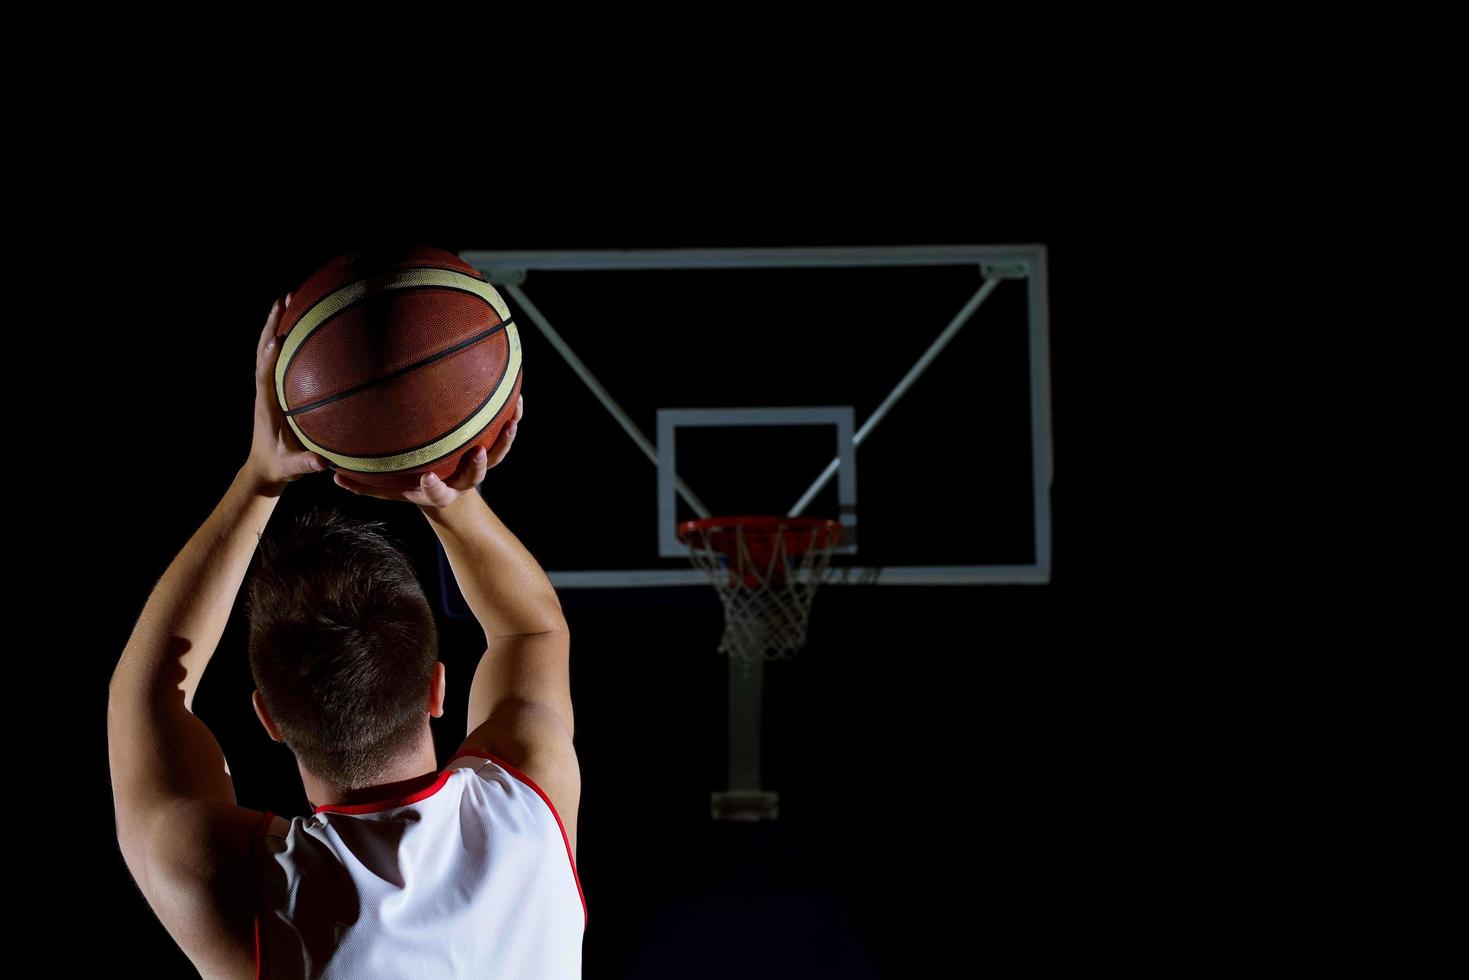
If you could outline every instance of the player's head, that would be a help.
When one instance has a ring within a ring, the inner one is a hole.
[[[416,750],[425,736],[431,682],[438,668],[436,624],[410,560],[378,529],[383,522],[360,522],[329,509],[313,508],[277,535],[261,537],[247,590],[249,667],[271,723],[305,769],[347,791],[369,786],[397,759]]]

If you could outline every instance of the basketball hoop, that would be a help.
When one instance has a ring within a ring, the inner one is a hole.
[[[685,521],[678,526],[678,537],[689,545],[692,564],[708,574],[725,607],[725,627],[718,652],[748,660],[789,658],[804,646],[810,605],[827,567],[833,549],[841,540],[842,526],[835,520],[805,517],[741,516]]]

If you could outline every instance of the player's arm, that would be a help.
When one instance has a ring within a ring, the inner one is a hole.
[[[181,806],[203,803],[235,804],[234,788],[221,749],[205,724],[192,714],[193,696],[217,647],[260,538],[286,485],[326,466],[326,458],[304,449],[286,424],[270,378],[280,354],[274,333],[292,294],[273,305],[256,340],[254,429],[248,457],[220,503],[173,561],[149,597],[115,669],[109,686],[108,739],[118,838],[131,868],[159,849],[190,845],[162,817]]]
[[[463,595],[485,631],[487,643],[471,684],[466,738],[455,755],[479,749],[517,767],[545,792],[558,813],[574,862],[581,783],[574,743],[574,717],[569,684],[569,631],[553,587],[538,563],[475,490],[443,508],[422,508],[443,546]]]
[[[242,469],[219,505],[166,570],[147,601],[110,681],[107,714],[108,751],[115,810],[115,831],[124,862],[164,927],[203,975],[219,975],[223,965],[249,959],[248,941],[227,924],[249,920],[238,897],[222,886],[241,881],[243,861],[263,812],[237,806],[231,775],[219,743],[204,722],[191,712],[195,690],[216,648],[246,571],[280,493],[263,491],[249,469]]]
[[[420,507],[442,544],[463,596],[486,634],[487,648],[471,682],[468,725],[471,735],[482,723],[530,708],[549,713],[561,724],[568,742],[575,732],[569,680],[569,631],[553,586],[538,563],[477,492],[463,494],[448,507]]]
[[[241,583],[279,496],[261,489],[249,467],[241,469],[220,503],[169,566],[145,604],[110,680],[107,719],[108,744],[118,838],[129,860],[147,852],[160,817],[180,803],[203,800],[235,804],[234,787],[220,746],[206,725],[191,712],[194,694],[219,642]]]

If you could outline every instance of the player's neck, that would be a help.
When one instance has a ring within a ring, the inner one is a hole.
[[[433,784],[440,775],[435,758],[430,754],[405,760],[402,764],[392,767],[381,780],[372,785],[348,791],[329,781],[320,778],[302,768],[301,773],[309,804],[314,808],[325,806],[357,805],[402,799]]]

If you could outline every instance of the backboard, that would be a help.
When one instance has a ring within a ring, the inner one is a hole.
[[[678,521],[725,514],[782,514],[838,518],[848,530],[826,573],[826,584],[951,585],[1046,583],[1051,567],[1050,494],[1052,468],[1046,246],[1025,244],[511,252],[466,250],[458,253],[500,289],[520,325],[525,351],[526,423],[514,451],[539,500],[560,506],[577,533],[532,530],[532,548],[558,590],[707,585],[674,533]]]

